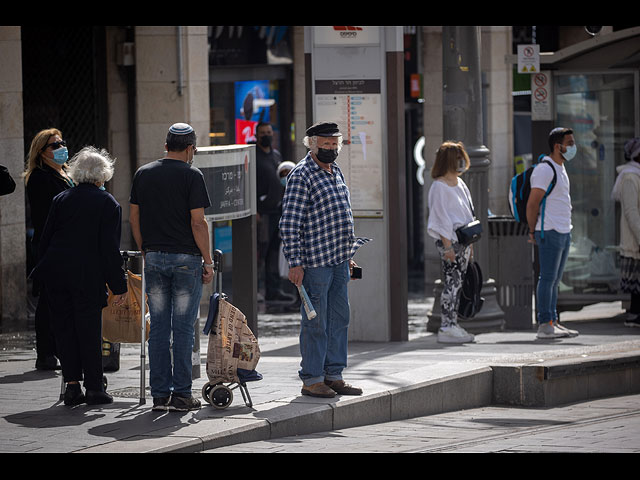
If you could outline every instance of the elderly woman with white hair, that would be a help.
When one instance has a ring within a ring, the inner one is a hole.
[[[113,160],[106,151],[86,146],[72,158],[68,172],[77,186],[58,194],[53,200],[42,235],[39,250],[39,261],[31,275],[44,283],[49,293],[48,300],[52,315],[52,326],[66,387],[64,401],[65,405],[112,403],[112,397],[104,391],[101,347],[102,335],[101,311],[107,304],[107,285],[116,296],[116,304],[122,304],[127,290],[126,278],[120,253],[121,207],[111,194],[104,190],[104,185],[113,175]],[[86,395],[82,392],[79,381],[84,380]]]

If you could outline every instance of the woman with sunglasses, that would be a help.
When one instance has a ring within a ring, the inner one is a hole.
[[[57,129],[51,128],[40,131],[32,141],[27,159],[26,170],[24,174],[32,224],[34,229],[33,233],[31,251],[34,264],[38,261],[37,255],[39,242],[41,237],[53,198],[58,194],[74,186],[74,183],[67,173],[66,168],[66,162],[68,158],[68,151],[62,137],[62,133]],[[51,327],[49,310],[47,303],[46,291],[39,280],[33,279],[33,294],[39,297],[35,314],[36,348],[37,354],[36,369],[45,370],[51,370],[60,368],[57,361],[55,343]]]

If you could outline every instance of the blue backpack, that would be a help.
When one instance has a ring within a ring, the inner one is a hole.
[[[527,204],[531,190],[531,177],[535,167],[544,163],[548,164],[553,169],[553,178],[545,193],[541,202],[541,237],[544,238],[544,218],[546,199],[556,185],[557,179],[557,174],[555,169],[548,160],[540,160],[545,156],[541,154],[538,158],[538,162],[521,173],[516,175],[512,178],[509,193],[509,207],[514,218],[517,222],[528,226],[526,212]]]

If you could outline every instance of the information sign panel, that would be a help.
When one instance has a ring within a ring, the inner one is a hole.
[[[355,217],[383,217],[383,194],[382,133],[381,124],[382,106],[380,79],[353,79],[351,80],[315,80],[315,111],[317,120],[332,121],[337,123],[343,135],[343,146],[337,161],[343,173],[351,195],[352,212]]]
[[[255,190],[255,145],[230,145],[228,146],[204,147],[198,147],[193,163],[203,174],[211,202],[211,206],[205,209],[205,217],[210,221],[220,221],[231,220],[246,217],[256,213]]]

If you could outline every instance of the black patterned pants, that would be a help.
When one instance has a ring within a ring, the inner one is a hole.
[[[455,255],[455,261],[452,262],[444,258],[444,246],[441,240],[437,240],[436,244],[441,260],[441,267],[443,274],[443,288],[440,299],[441,313],[441,328],[448,327],[457,323],[457,316],[460,293],[468,265],[471,253],[471,246],[465,247],[458,243],[453,243],[453,247]]]

